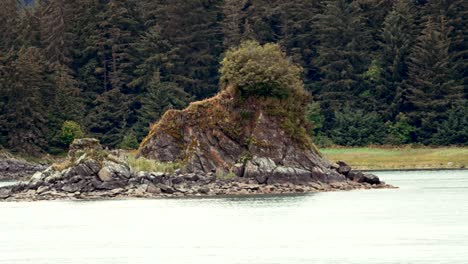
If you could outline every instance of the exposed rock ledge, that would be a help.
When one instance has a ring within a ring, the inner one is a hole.
[[[1,152],[0,155],[0,181],[9,180],[25,180],[35,173],[43,170],[48,167],[40,164],[28,162],[22,159],[16,158],[14,156],[7,153]]]

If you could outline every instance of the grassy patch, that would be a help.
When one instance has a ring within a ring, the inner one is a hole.
[[[178,169],[182,169],[183,167],[180,163],[172,162],[160,162],[140,157],[140,158],[136,159],[134,155],[128,155],[127,161],[129,166],[135,171],[144,171],[155,172],[174,173],[174,171]]]
[[[468,168],[468,148],[464,147],[415,148],[411,147],[395,147],[389,148],[367,147],[365,148],[332,148],[322,149],[321,151],[324,156],[334,161],[342,160],[350,164],[353,168],[366,170],[379,169],[425,169],[448,168]]]

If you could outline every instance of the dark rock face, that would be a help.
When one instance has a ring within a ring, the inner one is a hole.
[[[286,132],[282,120],[269,113],[267,109],[260,107],[256,107],[254,103],[246,104],[251,117],[246,121],[239,117],[234,103],[235,99],[233,95],[228,92],[222,92],[216,97],[200,102],[196,102],[183,111],[171,111],[165,114],[159,123],[154,126],[150,134],[143,143],[139,151],[140,156],[161,161],[182,161],[186,163],[187,170],[193,172],[210,172],[222,169],[226,172],[232,172],[235,176],[256,179],[259,184],[288,183],[299,184],[315,181],[331,182],[336,181],[346,181],[346,175],[351,169],[345,166],[338,166],[321,157],[307,137],[305,142],[299,142]]]
[[[325,170],[318,167],[313,168],[310,170],[285,166],[278,166],[271,158],[261,158],[255,157],[246,163],[245,169],[243,177],[256,179],[259,184],[280,184],[289,183],[301,185],[316,181],[328,182],[333,181],[344,181],[347,179],[342,175],[330,170]]]
[[[351,167],[343,161],[338,161],[337,164],[339,166],[337,170],[337,172],[344,175],[349,175],[347,174],[351,171]]]
[[[31,163],[26,161],[9,156],[5,157],[0,157],[0,180],[22,180],[26,179],[35,173],[43,170],[47,168],[46,166],[38,164]]]
[[[362,172],[356,171],[350,171],[347,177],[351,180],[356,181],[354,182],[373,184],[379,184],[381,183],[380,179],[376,176],[372,174],[366,174]]]

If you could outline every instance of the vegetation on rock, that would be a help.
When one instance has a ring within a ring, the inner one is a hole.
[[[237,174],[243,175],[243,167],[247,165],[251,159],[261,157],[272,164],[267,170],[271,170],[280,165],[292,167],[283,169],[290,175],[295,173],[294,167],[311,170],[318,168],[323,172],[329,168],[328,162],[321,159],[307,132],[310,131],[306,117],[308,97],[300,78],[300,67],[291,63],[278,45],[273,44],[261,45],[255,42],[249,41],[226,54],[221,71],[221,77],[225,86],[219,94],[209,99],[193,103],[183,110],[169,110],[152,128],[140,147],[139,156],[166,162],[170,161],[183,163],[189,171],[205,171],[216,170],[220,177],[232,174],[235,169]],[[254,74],[247,74],[247,70],[252,70],[262,68],[267,70],[255,70]]]
[[[173,174],[177,169],[182,169],[183,167],[180,163],[174,162],[160,162],[153,160],[148,159],[141,157],[137,159],[134,155],[130,154],[129,154],[125,160],[128,164],[131,169],[136,172],[144,171],[147,172],[161,172]]]
[[[232,86],[239,91],[241,95],[245,97],[252,96],[276,97],[282,99],[292,96],[297,96],[305,94],[301,77],[302,69],[290,61],[282,50],[279,45],[269,43],[261,46],[258,42],[252,41],[243,42],[238,48],[233,48],[227,51],[221,63],[222,66],[220,70],[222,87]]]
[[[74,139],[84,138],[84,133],[82,130],[81,126],[77,123],[73,121],[65,121],[62,126],[60,136],[63,143],[64,144],[68,146],[72,143]]]

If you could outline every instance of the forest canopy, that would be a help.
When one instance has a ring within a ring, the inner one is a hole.
[[[167,109],[185,107],[189,102],[212,96],[227,83],[232,82],[235,66],[243,65],[248,75],[268,74],[267,86],[258,88],[244,82],[242,73],[236,80],[243,91],[286,96],[283,92],[299,84],[288,81],[294,76],[301,75],[305,89],[313,95],[310,101],[307,116],[314,125],[311,135],[317,143],[346,145],[393,144],[468,145],[468,112],[466,3],[462,0],[268,0],[101,0],[37,0],[33,1],[1,0],[0,5],[0,146],[18,152],[38,153],[43,152],[57,153],[66,149],[63,128],[73,124],[74,131],[82,131],[84,135],[99,138],[105,146],[131,148],[147,134],[150,124],[158,120]],[[263,45],[255,49],[267,59],[275,60],[283,57],[299,67],[289,67],[287,73],[260,65],[237,64],[236,60],[248,58],[248,53],[236,53],[231,48],[240,46],[246,48],[256,42]]]

